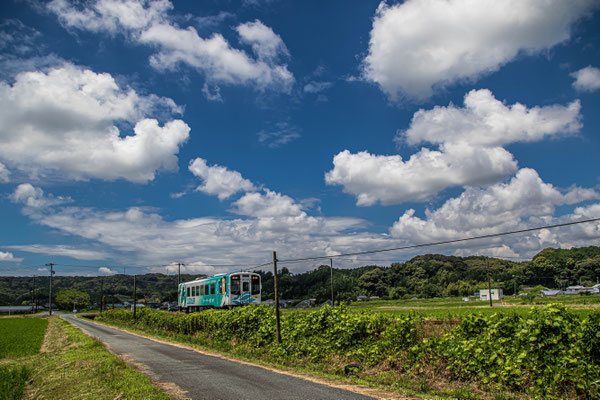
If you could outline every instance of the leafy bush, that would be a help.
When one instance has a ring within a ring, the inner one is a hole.
[[[348,363],[358,363],[364,366],[386,365],[390,368],[402,368],[420,379],[434,372],[450,381],[477,382],[494,390],[503,389],[526,393],[537,398],[589,397],[597,396],[598,389],[594,382],[600,375],[600,312],[595,312],[583,320],[577,318],[561,304],[551,304],[541,308],[532,308],[528,314],[511,314],[499,313],[488,316],[473,314],[466,317],[453,329],[440,331],[433,335],[426,335],[423,321],[415,315],[399,316],[368,312],[351,312],[345,307],[323,307],[312,312],[295,312],[284,315],[281,322],[282,345],[275,342],[275,313],[273,308],[266,306],[250,306],[228,310],[212,310],[190,314],[168,313],[145,308],[138,311],[138,318],[134,322],[132,311],[113,310],[102,313],[100,319],[173,334],[182,334],[201,339],[202,343],[221,348],[238,349],[242,347],[267,359],[287,363],[306,363],[323,364],[336,357]]]
[[[519,391],[523,391],[546,398],[560,398],[564,395],[589,396],[595,389],[592,384],[600,375],[600,311],[582,321],[576,318],[561,304],[551,304],[541,308],[533,308],[529,314],[524,316],[496,314],[487,317],[480,314],[466,317],[459,326],[440,338],[424,341],[418,349],[449,378],[467,381],[475,380]]]

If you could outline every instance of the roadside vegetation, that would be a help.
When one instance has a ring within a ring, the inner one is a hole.
[[[101,343],[85,335],[78,329],[58,317],[49,318],[5,318],[0,320],[0,340],[1,348],[11,348],[10,352],[5,351],[0,359],[0,400],[32,399],[170,399],[167,395],[151,383],[145,376],[129,367],[121,360],[108,352]]]
[[[574,315],[562,303],[530,308],[526,313],[469,314],[459,321],[432,321],[415,314],[399,315],[350,310],[346,307],[325,307],[309,312],[292,312],[283,314],[281,325],[282,344],[278,345],[275,340],[275,318],[273,308],[265,306],[251,306],[230,310],[211,310],[193,314],[168,313],[149,309],[138,310],[136,321],[131,311],[112,310],[102,313],[98,319],[103,322],[230,354],[236,357],[281,366],[401,392],[405,394],[465,399],[512,399],[533,398],[556,399],[590,399],[599,397],[600,355],[600,310],[583,317]]]

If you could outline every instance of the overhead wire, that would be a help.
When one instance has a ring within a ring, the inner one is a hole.
[[[410,245],[393,248],[356,252],[333,255],[300,258],[284,260],[276,260],[280,263],[287,263],[342,257],[370,254],[418,248],[457,243],[467,241],[504,236],[513,234],[529,232],[533,231],[574,225],[591,222],[600,221],[600,218],[591,219],[578,221],[544,226],[499,233],[475,236],[457,239],[434,242],[414,245]]]

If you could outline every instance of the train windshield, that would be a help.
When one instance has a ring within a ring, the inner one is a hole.
[[[254,276],[253,274],[252,279],[252,295],[255,295],[260,294],[260,277],[258,276]]]
[[[231,276],[231,294],[234,295],[240,295],[240,277],[237,275],[233,275],[235,276]]]

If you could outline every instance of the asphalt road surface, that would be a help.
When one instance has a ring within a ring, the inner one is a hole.
[[[199,353],[190,349],[178,347],[144,338],[69,315],[62,315],[64,319],[105,343],[111,352],[135,363],[153,380],[167,385],[174,384],[186,393],[182,397],[198,400],[222,400],[231,399],[240,400],[244,399],[261,400],[273,399],[290,400],[319,399],[362,400],[374,398],[348,391],[323,385],[292,376],[277,373],[263,368],[235,362]]]

